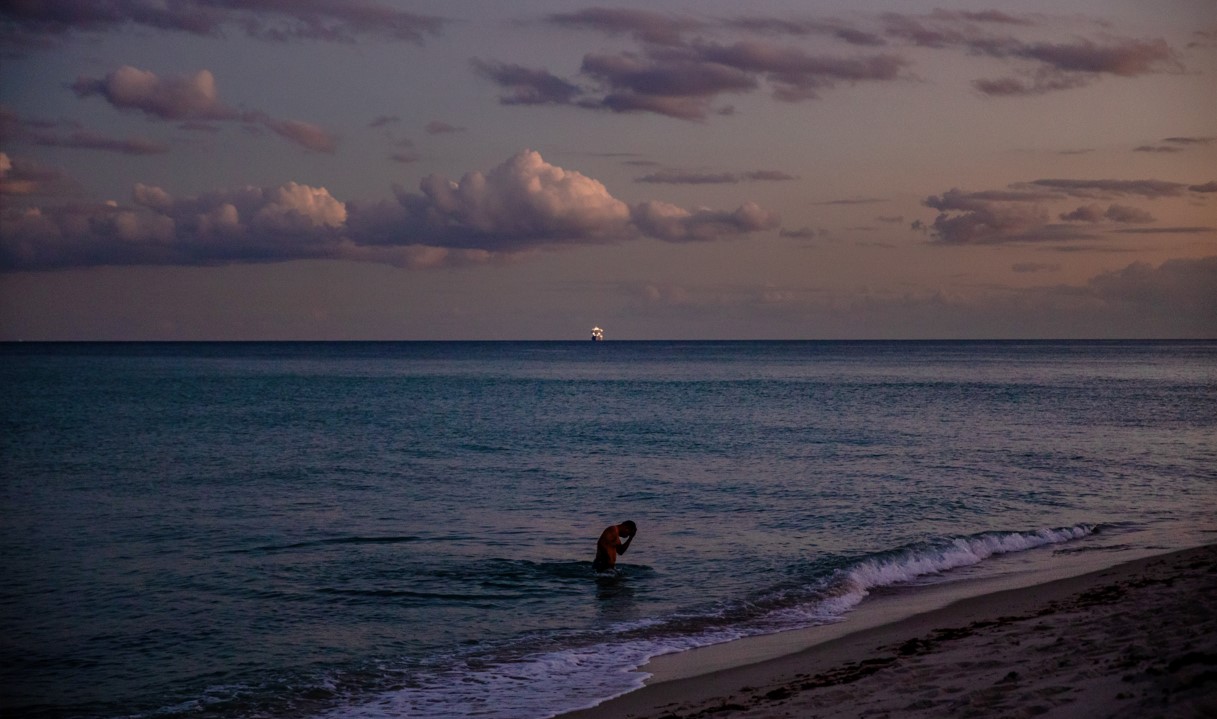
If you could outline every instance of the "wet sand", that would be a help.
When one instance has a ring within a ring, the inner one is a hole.
[[[973,597],[895,622],[850,633],[783,657],[656,683],[593,708],[562,715],[562,719],[754,719],[837,717],[1128,717],[1217,717],[1217,544],[1137,560],[1081,576]]]

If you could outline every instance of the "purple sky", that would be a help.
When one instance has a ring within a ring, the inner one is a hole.
[[[581,5],[568,2],[398,2],[391,0],[107,0],[17,0],[0,6],[0,339],[584,339],[594,324],[610,339],[795,338],[1217,337],[1217,7],[1209,0],[1049,0],[993,4],[906,1],[651,2]]]

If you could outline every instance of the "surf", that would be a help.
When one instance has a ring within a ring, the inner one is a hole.
[[[533,638],[534,644],[486,646],[411,673],[411,686],[324,714],[325,719],[379,719],[403,715],[447,719],[475,715],[489,719],[548,716],[587,707],[640,688],[651,675],[641,668],[656,657],[758,636],[842,621],[874,591],[977,565],[998,556],[1081,540],[1096,533],[1097,525],[1080,523],[1068,526],[1016,531],[999,531],[939,537],[851,557],[826,557],[815,574],[795,588],[781,586],[697,612],[683,612],[668,617],[616,622],[600,631],[570,632]],[[631,573],[661,582],[663,577],[628,565],[610,576],[587,572],[600,588],[620,588]],[[602,595],[602,599],[622,599],[620,594]]]

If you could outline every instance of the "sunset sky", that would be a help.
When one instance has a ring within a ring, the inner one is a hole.
[[[7,0],[0,10],[0,340],[583,339],[599,324],[608,339],[732,339],[1217,337],[1217,4],[1209,0],[1034,0],[988,4],[942,2],[653,0],[633,3],[347,0]]]

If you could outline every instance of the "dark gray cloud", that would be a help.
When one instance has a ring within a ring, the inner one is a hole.
[[[1134,228],[1114,230],[1119,234],[1206,234],[1217,233],[1217,228],[1206,226],[1170,226],[1166,227]]]
[[[1180,67],[1171,47],[1163,39],[1143,40],[1125,38],[1112,40],[1105,44],[1100,44],[1087,39],[1079,39],[1069,43],[1026,43],[995,51],[999,55],[1007,52],[1010,56],[1037,61],[1060,72],[1073,73],[1108,74],[1124,77],[1132,77]]]
[[[418,43],[429,35],[437,35],[447,23],[441,18],[408,12],[384,4],[362,0],[176,0],[169,2],[149,2],[145,0],[21,0],[0,4],[0,36],[16,43],[31,44],[35,38],[82,32],[95,33],[140,28],[220,37],[227,31],[242,32],[251,37],[275,41],[299,39],[349,42],[363,36],[376,36]]]
[[[1012,271],[1019,273],[1032,273],[1056,271],[1062,267],[1058,264],[1031,262],[1022,262],[1016,263],[1011,266]]]
[[[774,96],[779,99],[791,101],[817,98],[819,91],[834,87],[839,83],[854,83],[868,81],[890,81],[898,79],[902,70],[909,64],[904,58],[891,54],[844,57],[809,54],[798,48],[757,41],[742,41],[728,45],[701,43],[695,47],[699,62],[719,64],[764,77],[773,88]]]
[[[779,236],[784,238],[801,239],[812,239],[824,233],[806,226],[796,229],[788,229],[784,228],[779,231]]]
[[[888,201],[883,198],[871,198],[863,197],[861,198],[844,198],[810,203],[817,205],[854,205],[877,204]]]
[[[411,151],[400,152],[393,153],[388,157],[394,161],[403,164],[410,164],[416,162],[422,158],[418,153]]]
[[[1139,224],[1144,224],[1156,222],[1156,218],[1149,212],[1140,208],[1116,204],[1112,204],[1107,209],[1104,214],[1107,220],[1118,223]]]
[[[1128,77],[1183,70],[1174,50],[1163,40],[1103,36],[1100,41],[1081,36],[1067,42],[1028,41],[1013,34],[1041,31],[1039,19],[993,10],[974,11],[938,9],[921,15],[892,12],[856,22],[827,19],[743,15],[726,19],[700,19],[645,10],[599,7],[548,15],[545,22],[559,27],[589,30],[634,41],[636,48],[590,53],[584,56],[577,78],[508,63],[477,61],[476,70],[509,91],[499,99],[506,104],[556,104],[621,112],[645,112],[701,122],[714,114],[731,114],[734,106],[717,104],[724,95],[768,89],[776,99],[793,102],[816,99],[826,90],[862,82],[891,82],[910,77],[911,60],[896,52],[854,55],[811,53],[802,47],[775,42],[776,37],[828,37],[856,47],[914,47],[946,50],[1008,61],[1016,67],[1010,76],[974,80],[977,90],[990,96],[1023,96],[1082,87],[1104,76]]]
[[[369,128],[378,128],[400,123],[402,117],[394,115],[382,115],[371,121],[368,125]]]
[[[1210,330],[1217,329],[1217,322],[1211,308],[1217,307],[1217,256],[1204,258],[1168,260],[1157,268],[1144,263],[1135,263],[1119,270],[1102,274],[1090,280],[1087,287],[1097,297],[1109,302],[1138,306],[1171,315],[1186,317],[1203,317]]]
[[[581,103],[581,107],[604,109],[619,113],[647,112],[690,121],[701,121],[711,114],[711,97],[684,97],[641,95],[629,92],[613,92],[595,100],[589,100]]]
[[[635,182],[665,184],[735,184],[746,181],[791,181],[798,178],[778,170],[757,170],[739,173],[733,172],[725,172],[717,173],[666,169],[636,178]]]
[[[960,47],[971,50],[983,49],[995,43],[995,37],[973,23],[960,22],[961,18],[944,15],[914,15],[896,12],[888,12],[880,15],[880,21],[883,28],[883,34],[890,39],[904,42],[920,47],[939,49]]]
[[[593,7],[574,12],[550,14],[548,21],[558,26],[594,30],[613,35],[630,35],[642,42],[660,45],[673,45],[681,43],[683,34],[703,27],[705,23],[689,18],[643,10],[618,8]]]
[[[300,121],[279,119],[270,117],[262,113],[247,113],[242,119],[247,122],[256,122],[282,137],[306,149],[317,152],[334,153],[337,147],[337,141],[335,137],[323,129],[313,124]]]
[[[308,150],[330,153],[335,152],[337,141],[331,134],[318,126],[301,121],[275,118],[262,111],[239,111],[220,100],[214,75],[205,69],[189,76],[159,76],[152,72],[124,65],[102,78],[80,77],[70,86],[80,98],[99,96],[118,110],[141,112],[151,118],[170,121],[207,122],[225,121],[246,123],[262,127]]]
[[[581,63],[578,83],[547,71],[503,62],[474,61],[475,70],[509,92],[499,98],[506,104],[559,104],[624,113],[649,112],[687,120],[704,120],[712,114],[731,114],[734,107],[714,105],[723,95],[751,93],[766,85],[776,98],[787,101],[815,100],[822,91],[841,85],[862,82],[887,82],[899,79],[908,61],[895,54],[844,56],[810,54],[800,48],[754,39],[725,44],[700,38],[685,40],[681,34],[692,26],[679,19],[644,11],[598,9],[551,16],[551,22],[597,29],[614,34],[629,34],[642,45],[639,50],[587,53]]]
[[[936,10],[927,15],[888,13],[881,16],[885,35],[890,39],[909,43],[918,47],[961,50],[972,54],[1028,63],[1027,67],[1011,76],[975,80],[973,86],[984,94],[992,96],[1030,96],[1085,86],[1106,75],[1128,77],[1182,70],[1175,51],[1163,39],[1104,38],[1102,42],[1080,37],[1068,42],[1027,41],[1009,34],[1008,30],[1018,26],[1031,27],[1038,24],[1033,20],[996,11],[977,12]]]
[[[1072,211],[1060,215],[1061,220],[1069,222],[1082,222],[1095,223],[1102,222],[1104,218],[1104,212],[1102,206],[1095,204],[1081,206]]]
[[[453,125],[439,120],[432,120],[425,125],[424,130],[427,134],[433,135],[461,133],[466,131],[465,127]]]
[[[1147,211],[1139,208],[1124,205],[1112,204],[1105,209],[1096,203],[1091,205],[1081,206],[1070,212],[1061,214],[1060,219],[1069,222],[1076,222],[1099,223],[1105,221],[1120,223],[1151,223],[1156,221],[1153,215]]]
[[[27,143],[40,146],[107,151],[129,155],[147,155],[162,154],[169,151],[169,147],[164,143],[144,138],[114,138],[93,131],[80,128],[77,123],[44,121],[21,117],[6,107],[0,105],[0,143]]]
[[[1097,180],[1079,179],[1041,179],[1030,182],[1031,186],[1048,189],[1068,196],[1092,198],[1110,197],[1134,195],[1152,199],[1157,198],[1184,196],[1187,185],[1181,183],[1150,179],[1132,180],[1123,180],[1101,179]]]
[[[510,105],[570,104],[581,92],[580,87],[542,69],[527,68],[522,65],[474,59],[472,63],[477,72],[505,90],[506,94],[500,96],[500,103]]]
[[[754,170],[743,173],[743,178],[750,181],[775,181],[780,182],[797,180],[799,177],[777,170]]]
[[[1008,242],[1021,242],[1036,239],[1058,239],[1062,233],[1060,228],[1049,226],[1047,211],[1037,204],[1019,199],[1015,201],[992,199],[981,193],[968,193],[955,188],[940,195],[928,197],[923,204],[940,212],[928,229],[932,237],[945,244],[990,244]],[[1071,230],[1067,235],[1075,239],[1078,235]]]
[[[992,96],[1029,96],[1086,86],[1104,75],[1129,77],[1181,70],[1181,66],[1174,52],[1164,40],[1115,39],[1102,44],[1086,39],[1080,39],[1070,43],[1026,43],[1010,40],[983,43],[983,52],[992,56],[1028,60],[1034,63],[1031,69],[1020,76],[977,80],[972,84],[983,93]]]
[[[1217,192],[1217,181],[1210,181],[1209,183],[1188,186],[1189,191],[1197,193],[1212,193]]]
[[[977,55],[1006,59],[1018,59],[1032,61],[1039,72],[1054,73],[1108,74],[1127,77],[1179,69],[1180,65],[1173,50],[1163,39],[1105,38],[1101,43],[1082,37],[1066,42],[1044,42],[1026,41],[1009,34],[995,34],[986,24],[1034,26],[1037,22],[995,11],[974,12],[936,10],[927,15],[914,15],[892,12],[881,15],[885,34],[890,38],[905,41],[916,46],[940,49],[961,49]],[[1039,81],[1048,81],[1047,77],[1041,77]]]
[[[995,10],[972,11],[950,10],[936,8],[928,16],[936,20],[955,22],[988,23],[1003,25],[1028,26],[1035,26],[1037,22],[1027,17],[1021,17]]]
[[[1169,137],[1163,139],[1162,142],[1185,146],[1202,145],[1207,145],[1217,141],[1217,137]]]
[[[167,144],[143,138],[129,138],[125,139],[111,138],[91,131],[77,131],[65,136],[49,134],[40,134],[32,140],[34,144],[42,146],[98,150],[130,155],[151,155],[168,153],[169,149]]]
[[[845,56],[812,54],[802,48],[754,38],[725,43],[706,37],[722,30],[772,36],[830,36],[856,46],[879,46],[891,43],[952,50],[1025,63],[1026,67],[1013,76],[977,80],[973,85],[983,93],[996,96],[1030,95],[1085,86],[1104,74],[1126,77],[1181,69],[1174,52],[1164,41],[1106,37],[1101,43],[1084,37],[1068,42],[1024,41],[1008,33],[1038,25],[1031,19],[994,10],[979,11],[937,10],[923,16],[888,12],[879,17],[876,31],[835,20],[743,16],[712,23],[648,11],[598,7],[548,16],[549,23],[629,36],[641,45],[640,49],[586,54],[579,70],[588,86],[546,72],[503,63],[477,63],[480,72],[511,91],[500,99],[507,104],[566,104],[624,112],[650,112],[688,120],[704,120],[715,111],[714,102],[727,93],[750,93],[766,85],[776,99],[793,102],[819,98],[826,89],[862,82],[891,82],[903,78],[911,61],[897,53]]]
[[[733,184],[741,182],[738,174],[729,172],[715,173],[665,169],[636,178],[634,182],[666,184]]]
[[[973,86],[983,94],[996,97],[1012,97],[1040,95],[1055,91],[1066,90],[1081,87],[1089,83],[1090,79],[1084,77],[1050,72],[1039,71],[1024,77],[1008,77],[992,79],[979,79],[973,82]]]
[[[759,34],[772,35],[810,36],[817,35],[832,37],[852,45],[872,47],[887,45],[887,41],[881,35],[839,21],[808,19],[785,19],[769,17],[755,17],[743,16],[726,21],[726,26]]]
[[[82,128],[79,122],[61,121],[51,121],[19,116],[6,106],[0,105],[0,143],[7,147],[24,144],[48,147],[58,147],[75,149],[98,150],[130,155],[149,155],[166,153],[169,148],[163,143],[143,138],[114,138]]]
[[[341,202],[323,188],[292,183],[270,188],[248,187],[179,198],[156,186],[136,185],[129,203],[85,203],[19,207],[6,202],[0,210],[5,231],[0,238],[0,270],[35,270],[104,265],[199,265],[315,259],[340,259],[380,262],[415,268],[494,262],[539,248],[618,242],[645,236],[669,242],[699,242],[738,237],[778,227],[778,217],[751,202],[732,211],[688,209],[652,200],[630,205],[613,197],[601,183],[580,173],[546,163],[537,152],[523,151],[488,172],[469,172],[456,182],[433,174],[421,180],[418,193],[397,188],[395,200],[370,203]],[[0,185],[8,195],[32,194],[19,169],[2,154]]]
[[[929,225],[919,220],[912,222],[912,229],[927,232],[934,240],[947,244],[985,244],[1040,241],[1069,241],[1097,238],[1092,232],[1079,228],[1078,223],[1093,225],[1101,223],[1130,224],[1148,224],[1156,222],[1155,216],[1143,208],[1114,203],[1104,207],[1094,202],[1057,215],[1065,224],[1050,224],[1047,204],[1078,198],[1139,197],[1150,200],[1181,197],[1204,186],[1150,179],[1134,180],[1115,180],[1043,179],[1012,185],[1011,189],[971,192],[954,189],[927,198],[923,204],[940,212]],[[1119,233],[1142,233],[1169,232],[1164,228],[1141,228],[1134,230],[1107,230]]]
[[[1191,35],[1196,39],[1188,43],[1187,48],[1198,48],[1211,47],[1217,44],[1217,30],[1197,30]]]
[[[1212,143],[1217,138],[1209,137],[1169,137],[1161,140],[1162,144],[1152,145],[1142,145],[1134,148],[1134,152],[1165,153],[1180,153],[1196,147],[1204,146]]]
[[[581,68],[583,73],[608,86],[614,94],[626,93],[637,96],[678,98],[685,97],[704,98],[724,93],[750,91],[758,85],[754,75],[725,63],[707,62],[686,50],[663,49],[644,56],[633,53],[607,54],[590,54],[585,56]]]

